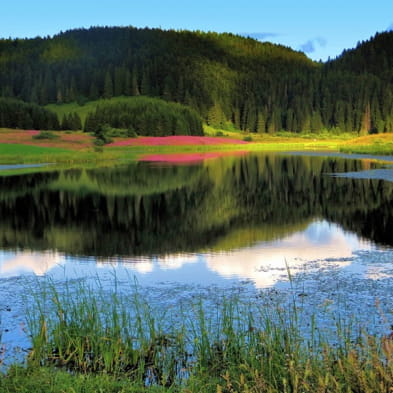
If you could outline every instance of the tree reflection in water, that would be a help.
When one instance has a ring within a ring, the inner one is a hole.
[[[35,250],[54,250],[70,255],[102,257],[120,256],[161,255],[183,252],[198,252],[202,250],[226,251],[248,246],[260,241],[271,241],[299,231],[315,220],[325,220],[336,224],[376,243],[392,245],[393,184],[380,180],[365,180],[331,177],[327,173],[357,171],[370,166],[359,161],[334,158],[265,154],[236,157],[225,157],[190,166],[152,165],[142,162],[111,168],[62,171],[0,178],[0,247],[4,250],[26,249]]]

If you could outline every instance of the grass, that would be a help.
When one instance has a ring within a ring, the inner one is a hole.
[[[53,147],[45,147],[29,145],[17,144],[0,144],[0,156],[13,156],[17,155],[22,157],[25,156],[33,156],[49,154],[55,154],[68,153],[71,151],[64,149]]]
[[[169,393],[175,390],[158,386],[147,388],[140,384],[131,383],[128,378],[102,374],[97,375],[91,374],[72,374],[68,372],[52,368],[44,367],[33,368],[31,367],[13,366],[8,372],[7,377],[0,377],[0,391],[3,393],[121,393],[142,393],[146,392],[151,393]]]
[[[121,293],[116,287],[110,292],[101,287],[98,292],[85,284],[68,283],[61,289],[53,283],[38,285],[33,304],[28,307],[28,322],[32,344],[26,367],[13,366],[0,379],[1,392],[144,392],[257,392],[280,393],[336,392],[349,393],[391,392],[393,387],[393,342],[391,337],[370,336],[365,333],[354,336],[350,329],[337,326],[335,337],[326,338],[310,319],[310,332],[306,336],[302,333],[296,303],[287,309],[262,307],[233,298],[222,298],[215,306],[205,304],[196,298],[186,309],[176,309],[177,319],[164,310],[157,312],[138,295],[137,287],[133,292]]]
[[[16,165],[39,164],[61,162],[72,162],[74,157],[78,159],[82,158],[75,153],[66,149],[36,146],[20,144],[10,144],[0,144],[0,165]],[[45,166],[43,167],[39,167],[12,169],[5,169],[0,171],[0,176],[5,176],[17,174],[40,172],[55,169],[51,166]]]
[[[77,141],[69,141],[70,135],[63,132],[58,132],[59,137],[54,140],[33,140],[33,136],[26,135],[22,130],[21,135],[13,136],[13,143],[9,143],[11,136],[15,134],[15,130],[3,130],[0,135],[0,164],[23,164],[46,163],[66,164],[76,166],[89,164],[101,165],[106,162],[125,161],[131,161],[142,155],[149,154],[163,154],[197,152],[238,151],[268,151],[313,149],[320,148],[325,149],[329,147],[334,149],[335,145],[328,145],[326,141],[297,141],[289,142],[276,139],[272,142],[243,144],[203,145],[165,146],[121,146],[115,147],[107,146],[98,148],[94,147],[91,140],[89,148],[80,149],[77,140],[89,136],[82,133],[71,134]],[[23,143],[14,143],[23,136]],[[1,142],[7,136],[7,144]],[[55,170],[54,166],[45,170]]]
[[[353,139],[344,144],[340,147],[340,151],[347,153],[369,154],[378,155],[393,155],[393,134],[389,133],[384,134],[377,134],[365,136]]]
[[[275,141],[286,142],[304,142],[308,140],[329,140],[338,142],[343,141],[347,141],[356,138],[356,133],[344,133],[330,132],[326,130],[322,130],[319,132],[314,133],[308,132],[295,133],[287,131],[280,131],[273,134],[263,133],[265,134],[245,132],[237,129],[230,123],[225,129],[218,129],[205,124],[204,127],[204,134],[210,136],[224,136],[241,140],[245,137],[251,137],[253,141],[260,142],[270,142],[274,143]]]
[[[116,162],[137,160],[140,156],[150,154],[157,154],[243,151],[303,151],[311,150],[322,151],[339,151],[349,153],[386,154],[393,154],[393,134],[381,134],[354,138],[354,135],[332,135],[324,133],[316,135],[301,134],[297,135],[282,132],[275,135],[264,135],[252,134],[252,142],[245,144],[187,145],[171,146],[145,146],[141,145],[96,147],[92,136],[82,132],[43,132],[44,137],[49,135],[52,139],[37,139],[37,132],[20,130],[0,129],[0,164],[27,164],[46,163],[66,165],[70,167],[83,167],[87,165],[106,166]],[[205,125],[205,131],[207,135],[220,134],[241,140],[248,136],[235,130],[217,130]],[[1,171],[1,176],[57,169],[55,165],[43,168],[35,168]]]

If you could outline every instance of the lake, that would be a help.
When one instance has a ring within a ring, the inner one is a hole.
[[[142,296],[159,309],[173,309],[197,296],[212,302],[216,296],[239,296],[247,299],[254,298],[266,306],[270,304],[285,306],[295,299],[300,303],[305,322],[313,314],[321,326],[334,326],[334,319],[345,319],[373,333],[386,334],[392,325],[393,255],[393,183],[388,181],[391,169],[383,167],[370,159],[304,154],[269,154],[229,155],[191,162],[135,162],[104,168],[51,171],[25,175],[0,177],[0,272],[2,345],[5,356],[19,356],[29,350],[24,315],[30,293],[41,281],[49,279],[59,287],[70,281],[97,283],[109,292],[114,284],[127,288],[136,284]]]

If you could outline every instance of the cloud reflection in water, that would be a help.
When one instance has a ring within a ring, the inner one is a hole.
[[[226,252],[208,252],[197,254],[183,254],[179,253],[162,256],[137,258],[133,257],[119,257],[112,260],[106,260],[91,258],[84,260],[80,258],[66,258],[55,252],[1,252],[0,257],[0,277],[7,277],[30,273],[37,275],[42,275],[48,272],[54,275],[60,271],[66,275],[72,271],[71,276],[85,277],[90,274],[98,274],[106,270],[119,271],[123,269],[135,275],[142,284],[144,280],[151,281],[168,280],[181,283],[186,282],[205,283],[214,281],[237,280],[252,280],[257,288],[268,288],[279,282],[288,282],[288,267],[293,275],[313,269],[313,262],[318,261],[318,266],[332,268],[332,260],[335,267],[346,267],[352,263],[350,259],[355,251],[372,249],[371,243],[360,239],[354,234],[346,232],[338,226],[324,221],[316,221],[308,226],[304,231],[294,233],[281,239],[269,242],[259,242],[250,247],[241,248]]]
[[[230,253],[207,256],[207,267],[225,277],[235,277],[251,279],[258,289],[272,286],[279,281],[288,281],[288,267],[292,275],[309,269],[311,261],[326,261],[326,265],[331,265],[332,260],[341,267],[348,266],[351,262],[347,259],[352,257],[354,251],[367,250],[372,247],[370,243],[359,239],[356,235],[344,232],[339,226],[322,221],[313,223],[303,232],[296,233],[282,239],[271,242],[258,244],[246,249],[237,250]]]

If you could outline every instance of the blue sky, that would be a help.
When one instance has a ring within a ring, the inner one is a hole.
[[[306,52],[308,56],[316,60],[337,57],[343,49],[355,47],[358,41],[366,40],[377,32],[393,29],[393,0],[376,0],[372,1],[356,0],[246,0],[240,1],[222,0],[69,0],[60,2],[43,0],[19,0],[9,1],[3,0],[0,9],[0,37],[30,37],[52,35],[72,28],[109,25],[113,26],[160,27],[164,29],[181,29],[226,32],[249,35],[259,39],[281,44]]]

